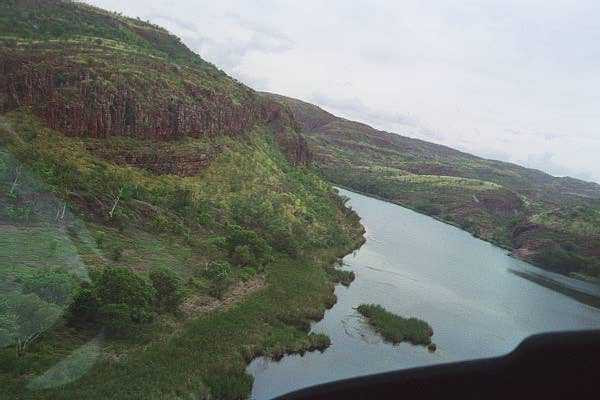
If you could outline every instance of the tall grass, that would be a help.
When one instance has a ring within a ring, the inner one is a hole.
[[[388,311],[383,306],[372,304],[361,304],[356,310],[366,318],[369,323],[385,340],[395,344],[406,341],[416,345],[427,345],[431,344],[431,337],[433,334],[433,330],[427,322],[416,318],[404,318]]]

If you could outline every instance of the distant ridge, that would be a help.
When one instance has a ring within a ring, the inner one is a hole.
[[[262,93],[267,97],[286,105],[300,125],[315,159],[315,163],[322,175],[334,183],[388,200],[414,209],[460,227],[479,237],[512,250],[516,256],[545,268],[562,273],[581,273],[591,276],[600,276],[600,184],[567,177],[555,177],[541,171],[506,162],[482,158],[444,146],[375,129],[365,124],[337,117],[315,105],[299,100],[271,93]]]

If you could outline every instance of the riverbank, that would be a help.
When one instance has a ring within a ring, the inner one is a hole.
[[[33,377],[43,373],[52,365],[48,359],[31,368],[34,360],[27,358],[8,359],[8,352],[2,354],[4,362],[1,368],[0,383],[6,396],[17,399],[68,399],[75,398],[98,399],[157,399],[180,398],[183,394],[199,398],[237,399],[248,397],[254,379],[245,372],[247,364],[256,357],[265,356],[278,360],[283,354],[298,353],[322,348],[330,341],[323,335],[309,334],[310,322],[321,319],[327,309],[335,305],[334,285],[326,270],[337,260],[364,244],[363,229],[357,218],[352,226],[352,242],[343,247],[309,251],[297,259],[280,254],[266,267],[264,288],[249,296],[243,301],[225,310],[211,312],[188,321],[179,329],[179,333],[162,340],[126,345],[135,349],[123,357],[114,357],[110,355],[115,343],[105,344],[93,368],[75,383],[49,390],[31,391],[24,386]],[[65,359],[91,336],[82,335],[66,344],[60,352]],[[59,340],[60,333],[53,333],[30,349],[33,356],[41,348]],[[24,375],[21,367],[29,365]]]
[[[457,228],[468,233],[475,238],[491,244],[502,249],[507,251],[507,255],[514,258],[552,272],[552,270],[544,265],[529,258],[524,256],[513,247],[506,244],[500,241],[486,238],[467,228],[453,221],[442,218],[438,216],[429,214],[410,204],[400,202],[371,193],[366,192],[334,182],[330,183],[336,187],[385,202],[392,204],[397,205],[438,221]],[[583,272],[572,272],[564,275],[571,278],[593,283],[600,285],[600,278],[586,274]]]
[[[537,332],[600,328],[600,314],[597,309],[565,296],[562,292],[522,278],[510,271],[534,272],[557,280],[560,284],[600,296],[600,292],[589,284],[545,271],[506,255],[505,251],[474,238],[467,233],[394,204],[340,189],[340,194],[350,198],[348,204],[359,214],[368,234],[368,240],[359,250],[343,259],[343,270],[354,272],[356,279],[348,288],[338,284],[335,291],[338,301],[319,322],[312,325],[311,332],[329,335],[332,344],[326,351],[287,356],[277,362],[264,357],[253,361],[247,369],[255,378],[251,399],[265,400],[313,385],[359,376],[442,363],[497,356],[511,351],[525,338]],[[369,326],[356,309],[361,304],[379,304],[391,313],[401,316],[415,316],[427,322],[435,333],[433,340],[437,346],[436,352],[406,342],[395,345],[390,344]]]

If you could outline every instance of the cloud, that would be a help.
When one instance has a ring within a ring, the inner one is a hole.
[[[173,21],[177,26],[182,28],[184,42],[201,55],[221,68],[231,73],[248,78],[251,75],[239,71],[239,67],[250,53],[271,54],[284,52],[293,48],[294,42],[276,29],[265,24],[260,24],[244,18],[235,12],[226,12],[219,18],[218,34],[203,31],[198,27],[194,27],[183,23],[171,16],[161,15],[156,15],[154,19],[169,21]],[[253,77],[251,81],[265,81],[263,77]]]
[[[310,101],[325,108],[333,111],[339,114],[354,116],[355,119],[358,116],[360,120],[376,125],[401,125],[413,127],[417,127],[418,123],[417,119],[410,115],[404,114],[397,112],[389,112],[371,109],[367,106],[358,98],[334,98],[326,94],[320,92],[316,92],[311,96]]]
[[[548,172],[556,176],[567,176],[576,177],[588,181],[594,180],[593,174],[589,172],[579,170],[575,170],[566,165],[556,162],[556,155],[549,152],[543,152],[545,153],[530,154],[524,162],[524,166],[537,169]]]

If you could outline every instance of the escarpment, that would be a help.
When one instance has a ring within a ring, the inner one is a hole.
[[[305,141],[296,131],[295,123],[291,114],[274,101],[260,97],[251,89],[231,79],[223,79],[220,72],[197,64],[181,65],[166,58],[154,57],[139,53],[135,48],[124,50],[111,40],[87,39],[20,45],[16,42],[0,42],[0,113],[27,107],[51,128],[67,135],[98,139],[113,137],[123,137],[160,142],[171,141],[185,137],[201,138],[221,135],[240,136],[259,124],[273,126],[277,142],[293,164],[306,164],[310,159]],[[155,151],[152,155],[122,152],[110,154],[100,146],[95,146],[102,157],[120,163],[143,168],[157,174],[193,175],[210,162],[218,149],[208,153],[175,154]]]
[[[35,113],[46,121],[49,127],[72,136],[106,137],[111,136],[127,136],[156,139],[172,139],[184,136],[203,136],[221,134],[239,134],[266,119],[266,110],[251,89],[240,87],[235,94],[227,94],[206,86],[202,78],[190,67],[184,67],[161,60],[104,52],[102,45],[76,53],[73,44],[56,47],[40,45],[36,48],[3,49],[0,55],[0,84],[2,96],[0,104],[0,111],[5,112],[23,106],[31,106]],[[158,74],[165,74],[169,79],[160,78]],[[86,56],[94,57],[93,61],[87,60]],[[115,61],[120,65],[113,69]]]

